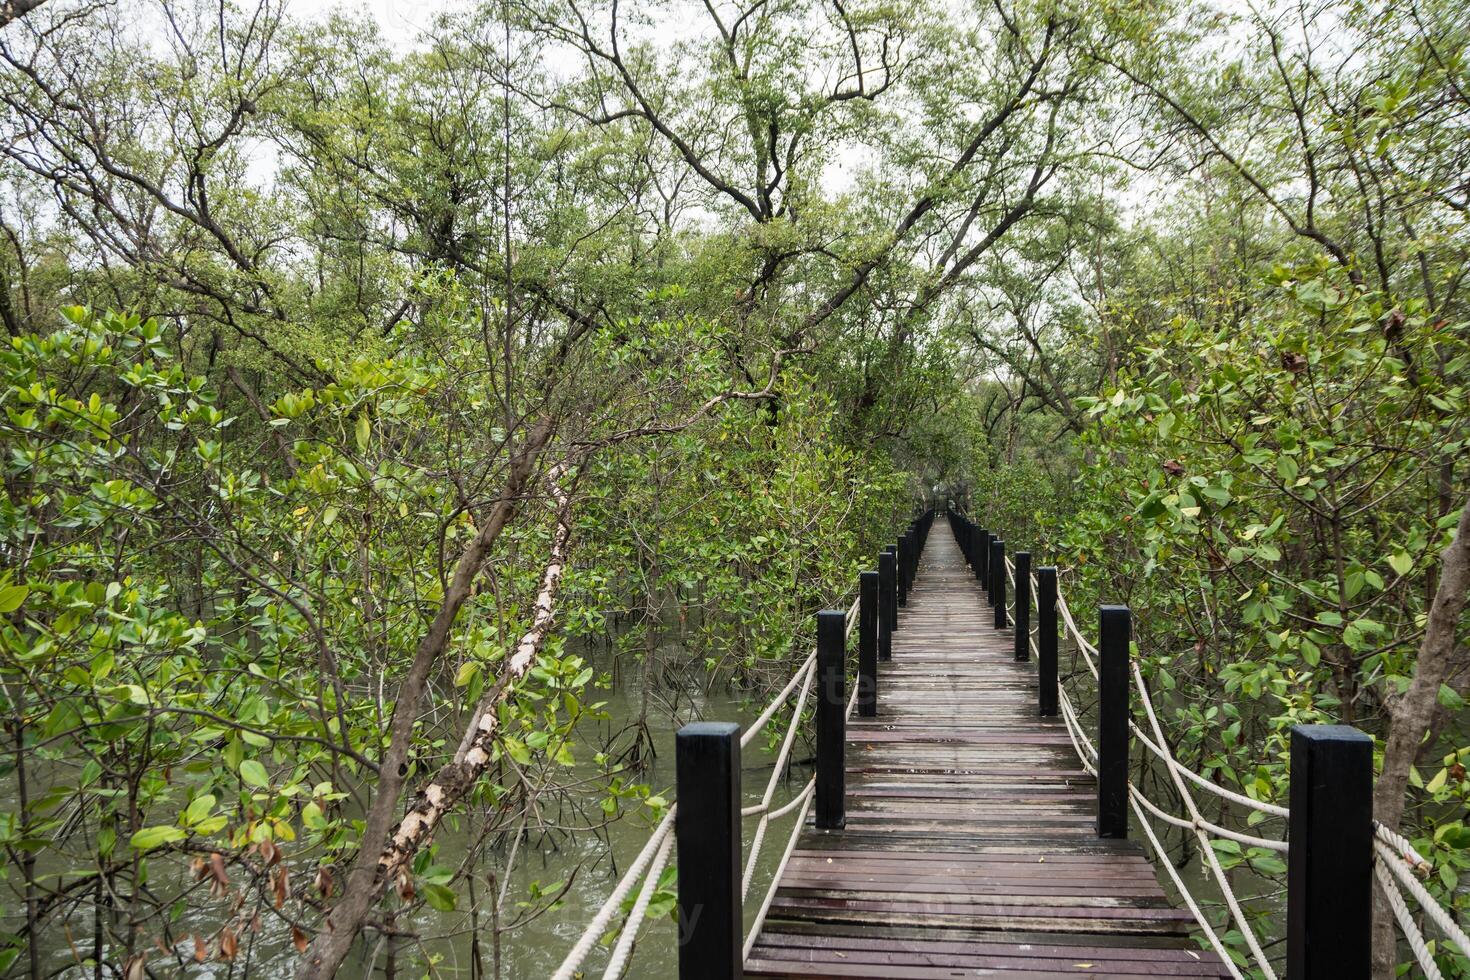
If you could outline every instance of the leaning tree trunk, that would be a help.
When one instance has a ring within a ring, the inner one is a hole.
[[[549,415],[535,424],[511,460],[505,484],[478,531],[459,556],[439,610],[418,645],[406,676],[399,686],[390,723],[390,741],[381,763],[374,797],[366,815],[365,828],[343,892],[297,966],[297,980],[327,980],[335,975],[384,888],[380,874],[398,809],[415,724],[430,674],[448,645],[457,614],[468,599],[493,544],[514,513],[537,462],[555,427]]]
[[[1388,702],[1390,721],[1385,747],[1383,767],[1374,790],[1374,815],[1380,824],[1397,831],[1403,816],[1409,774],[1426,736],[1431,732],[1441,687],[1453,674],[1458,626],[1470,588],[1470,502],[1461,511],[1454,538],[1441,554],[1438,586],[1434,594],[1410,685],[1402,695]],[[1396,961],[1396,935],[1391,912],[1381,894],[1375,892],[1373,957],[1375,980],[1394,980]]]

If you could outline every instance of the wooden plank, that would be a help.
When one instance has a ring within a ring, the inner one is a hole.
[[[1014,662],[1012,634],[994,629],[992,612],[943,524],[934,528],[892,645],[894,658],[878,665],[878,717],[852,719],[847,729],[846,826],[834,831],[803,830],[746,967],[747,977],[934,978],[993,976],[1223,977],[1229,970],[1193,937],[1194,919],[1171,903],[1136,841],[1098,839],[1095,832],[1096,785],[1080,766],[1061,719],[1037,716],[1034,665]]]

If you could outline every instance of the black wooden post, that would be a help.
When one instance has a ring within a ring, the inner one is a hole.
[[[817,768],[815,791],[815,822],[818,829],[839,829],[844,826],[845,766],[845,710],[846,706],[844,670],[845,648],[845,612],[838,610],[824,610],[817,613],[817,682],[816,739]]]
[[[897,617],[897,559],[895,547],[891,545],[886,547],[879,557],[880,591],[880,616],[883,626],[880,655],[883,656],[883,648],[887,647],[887,655],[882,658],[888,660],[891,656],[891,636],[899,627]]]
[[[739,725],[722,722],[697,722],[685,726],[676,734],[676,787],[678,803],[675,819],[677,849],[679,926],[679,980],[740,980],[743,975],[740,760]]]
[[[992,535],[989,529],[982,528],[978,530],[979,539],[978,544],[978,560],[973,567],[975,578],[988,593],[990,583],[988,576],[990,546]]]
[[[906,578],[910,543],[908,533],[903,533],[898,539],[896,550],[896,567],[897,603],[899,607],[905,607],[907,603],[907,587]]]
[[[916,575],[919,554],[922,547],[922,537],[920,525],[916,524],[908,530],[909,544],[905,580],[905,590],[906,594],[912,591]]]
[[[1368,980],[1371,969],[1373,740],[1349,725],[1298,725],[1291,731],[1287,935],[1287,975],[1293,980]]]
[[[858,710],[861,717],[876,717],[877,711],[878,618],[879,580],[876,571],[862,571],[860,575],[859,604],[859,645]]]
[[[1057,568],[1053,566],[1042,566],[1037,569],[1038,654],[1038,694],[1039,714],[1047,718],[1058,714],[1057,664],[1058,642],[1058,620],[1057,601],[1058,591]]]
[[[1127,606],[1105,605],[1100,607],[1099,650],[1099,669],[1098,802],[1097,831],[1099,837],[1122,839],[1127,837],[1129,731],[1129,645],[1131,634],[1131,614]]]
[[[1031,556],[1029,552],[1019,551],[1015,554],[1014,658],[1017,662],[1030,660],[1030,623],[1031,589],[1030,574]]]
[[[1007,589],[1005,553],[1005,542],[999,538],[994,538],[991,543],[990,562],[991,585],[990,592],[990,599],[995,611],[994,623],[995,629],[1004,629],[1007,624],[1006,595]]]

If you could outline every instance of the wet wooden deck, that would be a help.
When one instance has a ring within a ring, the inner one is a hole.
[[[1061,720],[1037,716],[1034,664],[1014,662],[1012,631],[993,628],[993,614],[942,519],[933,526],[908,607],[901,610],[892,661],[879,665],[879,718],[849,721],[847,748],[847,819],[843,831],[805,830],[780,882],[773,906],[745,967],[748,977],[908,978],[1102,976],[1112,977],[1229,976],[1217,957],[1192,939],[1193,916],[1171,904],[1138,844],[1095,837],[1095,783],[1080,767]]]

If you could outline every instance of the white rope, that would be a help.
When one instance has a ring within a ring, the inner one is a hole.
[[[1374,874],[1399,926],[1427,980],[1444,980],[1425,940],[1393,879],[1385,868],[1385,861],[1374,860]]]
[[[676,808],[676,804],[671,806],[622,878],[597,913],[589,923],[558,969],[552,975],[552,980],[570,980],[600,937],[606,930],[614,913],[655,855],[665,839],[671,835]]]
[[[751,809],[750,813],[759,812],[761,817],[753,837],[742,879],[742,900],[747,895],[769,823],[775,817],[768,811],[795,741],[795,734],[799,727],[802,712],[815,678],[815,671],[807,673],[801,692],[794,703],[791,721],[784,738],[778,756],[758,807]],[[742,811],[742,815],[747,815],[746,811]]]
[[[1138,823],[1143,829],[1158,859],[1158,863],[1166,868],[1176,888],[1222,962],[1236,980],[1244,980],[1243,976],[1236,966],[1169,858],[1148,821],[1135,800],[1130,798]]]
[[[815,678],[816,653],[813,649],[784,686],[740,738],[741,748],[747,747],[769,723],[799,684],[802,692],[792,708],[791,723],[783,737],[777,760],[760,803],[742,810],[742,816],[761,814],[742,882],[742,894],[746,891],[770,821],[788,814],[797,804],[796,800],[772,812],[770,805],[794,743],[794,736],[800,726],[801,712]],[[597,913],[589,922],[550,980],[571,980],[601,936],[605,933],[614,915],[636,883],[644,876],[646,867],[672,846],[675,806],[671,806]],[[636,939],[647,904],[640,893],[612,955],[609,967],[617,966],[617,971],[605,973],[604,977],[616,977],[626,966],[626,960]],[[857,622],[860,600],[854,600],[844,615],[844,638],[849,637]],[[661,873],[666,857],[656,870],[648,873],[653,880]],[[657,884],[644,883],[649,896]],[[850,715],[853,702],[849,702],[848,711]]]
[[[1082,634],[1075,621],[1064,596],[1059,588],[1057,602],[1057,608],[1062,618],[1066,632],[1070,635],[1078,649],[1082,653],[1088,668],[1095,680],[1099,678],[1098,668],[1093,659],[1093,655],[1097,655],[1098,651]]]
[[[1059,702],[1067,732],[1084,770],[1095,777],[1097,773],[1089,758],[1093,760],[1098,759],[1098,752],[1084,733],[1078,720],[1073,706],[1064,686],[1059,685]]]
[[[1470,938],[1455,920],[1413,874],[1405,866],[1403,857],[1381,841],[1375,840],[1375,853],[1396,879],[1413,897],[1423,911],[1462,952],[1470,953]]]
[[[742,902],[748,894],[770,822],[790,811],[792,805],[775,812],[770,812],[770,806],[785,770],[800,724],[802,711],[816,678],[814,651],[800,691],[793,705],[790,724],[783,738],[779,753],[759,804],[742,809],[742,816],[761,815],[751,842],[742,876]],[[844,621],[844,640],[849,638],[856,624],[859,604],[856,600],[849,608]],[[855,706],[859,686],[854,683],[852,695],[847,704],[845,717],[850,717]],[[793,686],[788,684],[787,691]]]
[[[814,797],[815,780],[814,777],[792,803],[801,800],[801,808],[784,852],[743,944],[742,960],[748,959],[768,913],[780,881],[783,876],[799,838],[800,832],[804,827],[811,802]]]
[[[815,775],[811,778],[802,790],[783,806],[773,811],[769,809],[778,778],[784,770],[791,743],[791,734],[798,726],[801,711],[815,677],[814,669],[808,676],[795,703],[791,725],[761,803],[742,812],[747,813],[764,812],[755,832],[742,876],[742,904],[747,899],[759,855],[764,844],[769,822],[780,819],[799,807],[800,813],[794,822],[783,853],[743,946],[743,958],[748,958],[771,905],[777,888],[805,825],[808,812],[815,793]],[[859,604],[856,600],[846,615],[844,638],[849,638],[857,623]],[[844,718],[851,718],[858,699],[859,685],[855,683],[845,708]]]
[[[603,975],[603,980],[618,980],[622,975],[640,929],[652,896],[657,890],[659,880],[668,861],[674,840],[674,834],[666,834],[645,876],[644,882]]]
[[[1284,807],[1251,798],[1218,785],[1187,768],[1168,752],[1151,740],[1143,730],[1130,721],[1130,727],[1136,737],[1154,756],[1201,788],[1213,794],[1242,806],[1270,815],[1284,818],[1289,816],[1289,810]]]
[[[1203,853],[1215,874],[1218,886],[1247,945],[1268,980],[1277,980],[1276,974],[1248,923],[1203,828],[1209,823],[1204,820],[1184,781],[1171,765],[1170,772],[1178,793],[1185,804],[1193,824],[1193,831],[1199,842]],[[1143,684],[1141,671],[1136,662],[1131,665],[1135,683],[1142,693],[1141,699],[1157,741],[1161,746],[1167,744],[1151,701]],[[1287,846],[1281,842],[1278,849],[1285,851]],[[1279,846],[1273,842],[1272,850]],[[1218,831],[1224,828],[1213,828]]]
[[[1144,815],[1145,810],[1166,823],[1187,830],[1195,835],[1205,860],[1213,871],[1220,890],[1238,930],[1267,980],[1278,980],[1276,974],[1248,923],[1210,842],[1211,836],[1234,840],[1247,845],[1282,852],[1288,849],[1287,843],[1235,832],[1206,820],[1200,812],[1181,774],[1188,771],[1167,751],[1167,743],[1137,662],[1131,664],[1133,679],[1154,735],[1152,740],[1130,719],[1130,729],[1166,764],[1175,787],[1189,814],[1187,820],[1156,807],[1131,780],[1128,787],[1130,802],[1181,893],[1197,922],[1226,963],[1231,963],[1195,899],[1184,887],[1164,853]],[[1087,739],[1063,685],[1061,689],[1060,705],[1069,736],[1085,769],[1097,775],[1082,747],[1097,760],[1097,750]],[[1081,633],[1064,597],[1058,592],[1057,606],[1062,619],[1094,678],[1100,675],[1093,657],[1100,653]],[[1242,796],[1254,808],[1270,806]],[[1235,977],[1241,976],[1230,964]],[[1197,782],[1209,782],[1198,776]]]
[[[1203,819],[1196,821],[1180,817],[1162,809],[1147,798],[1131,781],[1128,790],[1158,819],[1177,827],[1193,831],[1203,831],[1212,836],[1228,839],[1250,846],[1263,848],[1281,853],[1288,853],[1288,843],[1254,836],[1230,830]]]
[[[785,686],[768,705],[762,713],[740,737],[740,744],[743,750],[766,727],[776,712],[784,703],[794,688],[815,669],[816,654],[813,650]]]
[[[1391,830],[1375,820],[1372,824],[1376,838],[1396,850],[1403,859],[1409,863],[1420,876],[1427,877],[1433,870],[1432,865],[1416,851],[1409,840],[1395,831]]]

